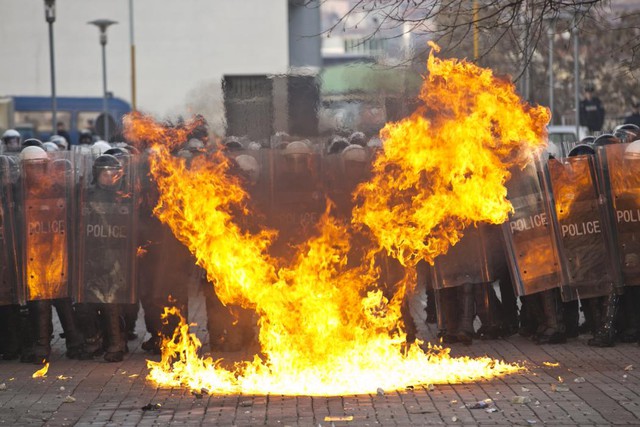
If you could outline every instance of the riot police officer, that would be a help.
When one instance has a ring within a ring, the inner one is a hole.
[[[90,357],[100,354],[104,349],[104,359],[109,362],[121,362],[127,350],[120,300],[123,293],[127,297],[133,284],[132,260],[133,252],[130,248],[133,242],[132,231],[127,219],[135,213],[122,208],[129,206],[131,194],[123,189],[125,174],[122,163],[113,155],[103,154],[95,159],[92,168],[92,181],[85,194],[81,196],[80,211],[80,229],[79,238],[81,243],[79,285],[82,291],[82,301],[76,307],[86,339],[85,344],[86,355]]]

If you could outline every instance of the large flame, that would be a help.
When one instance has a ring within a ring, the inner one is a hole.
[[[400,389],[413,384],[471,381],[517,371],[522,368],[487,358],[450,358],[448,349],[427,345],[425,351],[417,344],[407,345],[400,312],[403,297],[415,279],[413,265],[421,256],[430,261],[456,241],[466,225],[479,221],[502,222],[511,208],[504,195],[509,166],[522,165],[531,152],[540,149],[548,113],[545,109],[526,107],[516,96],[512,85],[469,63],[431,59],[421,98],[429,105],[405,121],[388,125],[383,132],[385,150],[376,161],[374,179],[360,187],[357,199],[363,202],[355,211],[354,223],[359,225],[358,244],[367,246],[352,252],[352,230],[326,212],[314,237],[297,247],[297,255],[290,260],[274,259],[268,251],[276,233],[270,229],[252,233],[246,223],[250,202],[239,178],[232,175],[229,162],[220,151],[194,159],[191,164],[171,156],[171,151],[186,138],[190,128],[165,128],[146,116],[132,115],[126,118],[126,138],[150,144],[151,172],[161,192],[156,214],[191,251],[214,284],[218,297],[226,304],[240,304],[259,313],[261,355],[226,370],[219,362],[198,356],[199,343],[183,319],[173,339],[164,341],[161,362],[148,362],[151,380],[166,386],[185,386],[220,393],[338,395]],[[380,278],[379,263],[381,247],[407,265],[405,274],[387,294],[377,287]],[[373,236],[372,243],[362,236]]]
[[[463,61],[439,59],[431,54],[428,61],[428,74],[419,95],[424,104],[409,118],[387,125],[381,132],[384,142],[384,154],[375,160],[373,179],[361,185],[357,194],[364,202],[354,210],[354,222],[366,224],[375,234],[382,246],[405,265],[413,265],[422,258],[431,261],[461,239],[464,227],[482,221],[499,224],[506,220],[512,206],[507,200],[505,183],[510,177],[508,169],[513,166],[524,166],[545,144],[545,127],[550,118],[549,111],[542,107],[532,107],[520,101],[511,82],[495,77],[491,71]]]

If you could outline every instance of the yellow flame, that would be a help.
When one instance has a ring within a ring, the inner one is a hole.
[[[44,366],[43,367],[32,374],[32,378],[38,378],[46,376],[47,373],[49,368],[49,362],[46,362]]]
[[[463,61],[442,60],[430,55],[428,62],[429,75],[425,79],[420,96],[424,105],[409,118],[387,125],[382,131],[384,153],[375,160],[373,178],[359,187],[357,194],[363,203],[354,209],[354,223],[362,223],[372,230],[383,247],[405,265],[413,265],[422,258],[430,262],[461,239],[463,229],[473,223],[483,221],[498,224],[504,222],[512,208],[506,197],[505,183],[510,177],[508,169],[514,166],[523,167],[545,144],[545,127],[550,117],[548,110],[542,107],[531,107],[519,99],[511,82],[495,77],[491,71]]]
[[[560,365],[560,363],[554,362],[543,362],[543,365],[549,367],[559,367]]]
[[[431,58],[421,97],[428,105],[404,121],[387,125],[383,132],[384,151],[375,161],[373,179],[357,189],[353,226],[332,218],[329,207],[319,223],[316,234],[295,248],[293,259],[275,259],[268,251],[278,232],[261,227],[259,232],[249,232],[250,201],[240,179],[232,174],[228,159],[219,151],[195,158],[188,164],[170,153],[185,140],[194,123],[180,128],[167,128],[138,113],[125,118],[126,138],[150,146],[150,169],[161,193],[155,213],[194,254],[199,265],[205,269],[221,301],[253,309],[259,314],[261,354],[227,369],[216,359],[199,357],[200,343],[183,318],[172,339],[164,340],[161,362],[148,361],[150,379],[163,386],[182,386],[219,393],[334,395],[402,389],[408,385],[471,381],[519,371],[521,367],[486,358],[451,357],[448,349],[419,342],[407,346],[400,310],[404,295],[416,279],[414,265],[420,257],[431,261],[458,240],[464,227],[477,221],[503,222],[512,206],[505,200],[509,166],[524,165],[534,151],[541,149],[548,111],[523,104],[514,93],[513,85],[470,63]],[[407,267],[392,283],[381,284],[381,247]],[[165,310],[165,316],[181,316],[176,310]]]

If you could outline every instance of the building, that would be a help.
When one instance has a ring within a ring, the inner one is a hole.
[[[263,76],[284,75],[293,70],[294,74],[316,73],[320,66],[320,39],[314,36],[320,32],[319,7],[309,7],[304,0],[132,0],[136,66],[137,108],[160,117],[203,113],[210,121],[215,132],[224,133],[226,127],[223,88],[223,81],[230,81],[239,76]],[[57,0],[54,28],[57,96],[102,96],[102,66],[98,30],[87,22],[97,19],[110,19],[119,22],[108,29],[107,58],[108,89],[114,96],[131,102],[130,21],[129,0]],[[0,30],[0,95],[32,95],[49,96],[51,92],[50,80],[48,27],[45,21],[44,1],[3,0],[1,5],[3,20]],[[272,101],[282,103],[282,108],[274,107],[274,127],[287,128],[288,93],[284,84],[283,92]]]

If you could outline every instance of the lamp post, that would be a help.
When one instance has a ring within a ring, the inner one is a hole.
[[[133,0],[129,0],[129,8],[130,30],[130,43],[131,77],[131,91],[132,107],[133,111],[137,111],[136,92],[136,74],[135,53],[134,30],[134,15]]]
[[[106,19],[98,19],[87,23],[98,27],[100,31],[100,43],[102,47],[102,57],[103,79],[103,99],[104,135],[105,140],[109,142],[109,127],[108,100],[107,83],[106,60],[106,52],[107,36],[106,32],[108,27],[117,23],[118,22]]]
[[[55,0],[44,0],[45,6],[45,18],[48,25],[49,41],[50,63],[51,90],[52,128],[52,135],[56,133],[57,115],[57,109],[56,90],[54,45],[53,24],[55,21]]]

